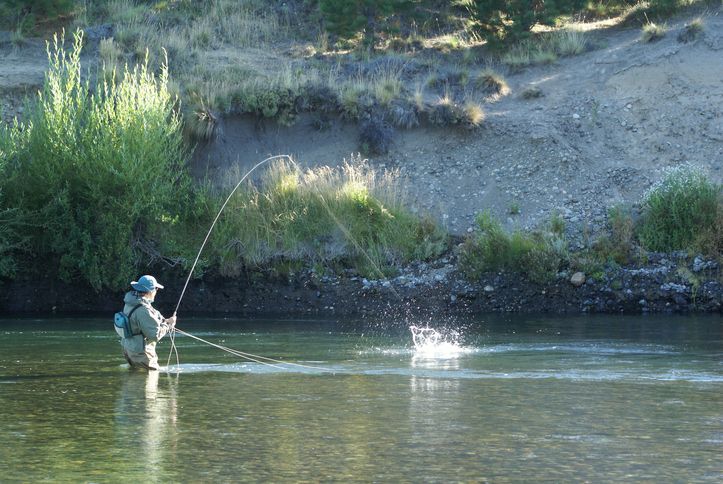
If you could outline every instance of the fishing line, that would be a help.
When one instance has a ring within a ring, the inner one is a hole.
[[[262,160],[250,169],[239,181],[231,191],[216,215],[205,237],[187,277],[173,315],[176,316],[181,303],[201,254],[215,226],[223,211],[236,191],[252,172],[269,161],[277,159],[286,159],[299,171],[298,164],[288,155],[275,155]],[[175,354],[177,367],[181,366],[175,342],[175,332],[177,331],[188,336],[238,356],[246,358],[259,363],[268,364],[256,359],[263,359],[277,363],[319,370],[332,371],[324,368],[280,361],[265,357],[246,353],[209,342],[173,327],[169,329],[171,345],[166,367],[170,365],[171,354]],[[317,189],[317,194],[328,214],[345,235],[353,244],[359,252],[363,254],[374,269],[382,278],[386,277],[371,257],[357,241],[350,231],[334,214],[323,195]],[[399,300],[404,301],[394,287],[390,285],[391,290]]]
[[[196,266],[200,258],[201,253],[209,239],[212,231],[225,208],[236,191],[251,173],[264,164],[272,160],[285,158],[295,165],[296,165],[292,158],[288,155],[276,155],[267,158],[258,163],[247,172],[238,182],[228,196],[216,215],[199,250],[186,280],[174,312],[172,316],[176,316],[186,290]],[[170,362],[171,354],[175,353],[177,364],[179,366],[179,359],[177,349],[175,345],[175,339],[174,330],[172,327],[170,331],[171,350],[167,362],[167,367]]]
[[[286,369],[283,367],[277,365],[288,365],[315,370],[329,371],[331,372],[335,370],[327,368],[283,361],[238,350],[221,345],[216,344],[176,328],[176,331],[182,334],[227,352],[231,354],[245,358],[251,361],[281,369]]]

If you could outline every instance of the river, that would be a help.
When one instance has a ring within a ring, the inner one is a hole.
[[[181,329],[216,344],[283,361],[272,366],[243,359],[179,334],[175,339],[178,355],[164,371],[147,374],[127,370],[110,319],[3,319],[0,328],[0,482],[300,482],[486,482],[534,481],[649,482],[719,482],[723,481],[723,328],[719,317],[613,317],[483,316],[467,321],[298,321],[195,318],[178,322]],[[408,325],[434,327],[439,341],[415,348]],[[159,346],[160,361],[168,362],[170,341],[165,338]]]

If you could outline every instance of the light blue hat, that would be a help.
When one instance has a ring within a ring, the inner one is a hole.
[[[132,288],[140,292],[150,292],[156,289],[162,289],[165,287],[158,283],[154,277],[150,275],[144,275],[137,281],[131,282]]]

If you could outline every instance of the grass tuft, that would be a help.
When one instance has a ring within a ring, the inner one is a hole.
[[[502,57],[502,62],[513,68],[521,68],[530,65],[542,64],[554,62],[560,57],[580,54],[585,51],[587,44],[587,38],[584,32],[568,29],[563,29],[545,33],[520,42],[509,49]]]
[[[472,101],[468,101],[463,107],[464,117],[463,123],[469,128],[475,128],[480,126],[485,119],[485,115],[483,110],[480,104]]]
[[[498,73],[491,69],[485,69],[477,74],[475,77],[474,82],[475,87],[491,93],[503,96],[507,95],[511,92],[505,79]]]
[[[643,26],[641,36],[641,41],[648,43],[659,40],[664,37],[667,31],[667,27],[665,25],[661,25],[651,22],[649,22]]]
[[[702,17],[698,17],[684,27],[678,35],[677,40],[680,42],[686,43],[694,41],[702,35],[704,31],[704,25]]]
[[[376,172],[363,160],[357,158],[339,168],[324,167],[302,171],[286,162],[275,163],[264,175],[258,187],[250,185],[231,201],[225,217],[220,220],[211,243],[211,259],[219,261],[221,274],[236,275],[243,267],[269,264],[275,260],[311,262],[318,265],[333,266],[335,261],[346,260],[364,276],[385,277],[395,264],[412,260],[422,260],[439,255],[446,246],[446,237],[436,224],[412,216],[403,209],[403,195],[399,183],[399,173],[394,171]],[[208,206],[214,206],[220,195],[207,192]]]

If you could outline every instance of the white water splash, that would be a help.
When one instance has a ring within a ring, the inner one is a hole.
[[[472,349],[460,346],[456,339],[458,335],[456,333],[444,334],[433,328],[425,327],[409,326],[411,332],[414,345],[414,358],[421,358],[438,359],[447,358],[455,358],[461,355],[472,351]]]

